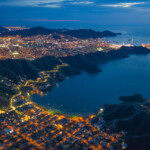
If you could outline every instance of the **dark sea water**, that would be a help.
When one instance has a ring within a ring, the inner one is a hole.
[[[103,71],[100,73],[93,75],[88,74],[84,72],[80,75],[75,76],[65,80],[58,85],[53,88],[52,91],[47,94],[47,96],[43,96],[42,98],[38,96],[33,96],[34,101],[38,104],[46,106],[53,107],[59,109],[68,113],[88,113],[95,112],[104,104],[108,104],[119,103],[118,97],[123,96],[128,96],[137,93],[144,95],[148,99],[150,99],[150,55],[143,55],[137,56],[132,54],[129,58],[112,61],[101,66],[100,67]]]
[[[115,37],[109,37],[104,39],[107,41],[109,41],[113,43],[120,44],[128,44],[130,43],[138,46],[142,44],[145,44],[150,43],[150,25],[144,24],[135,24],[129,25],[125,24],[121,25],[93,25],[88,24],[84,25],[80,25],[78,26],[74,25],[67,26],[63,26],[60,28],[64,28],[79,29],[79,28],[86,29],[92,29],[96,31],[101,31],[108,30],[117,33],[122,33],[122,35]],[[59,26],[54,26],[51,28],[59,28],[61,27]],[[131,39],[133,39],[133,43],[131,43]],[[48,28],[50,27],[48,26],[47,26]]]
[[[96,26],[92,28],[99,31],[105,30],[109,30],[117,33],[121,33],[123,34],[116,37],[109,37],[104,40],[109,41],[113,43],[120,44],[130,44],[128,43],[139,46],[142,44],[145,44],[150,43],[150,26],[148,25],[110,25],[112,26],[107,25],[103,26],[105,25],[101,26]],[[132,44],[131,39],[133,39],[133,43]]]

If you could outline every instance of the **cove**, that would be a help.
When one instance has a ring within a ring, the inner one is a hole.
[[[112,61],[103,65],[99,66],[102,70],[100,73],[92,75],[85,72],[79,75],[74,76],[63,81],[59,83],[59,86],[54,86],[52,90],[46,95],[42,97],[35,95],[33,97],[33,101],[40,105],[47,106],[45,107],[55,108],[67,113],[73,113],[77,114],[82,113],[82,114],[87,113],[95,113],[101,107],[105,104],[112,104],[119,103],[118,97],[123,96],[127,96],[132,95],[136,93],[138,94],[142,94],[145,98],[150,99],[150,66],[150,54],[148,55],[132,55],[128,58],[117,60]]]

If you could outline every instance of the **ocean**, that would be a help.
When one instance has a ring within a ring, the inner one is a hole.
[[[116,37],[111,37],[105,38],[105,41],[109,41],[113,43],[120,44],[129,44],[129,43],[134,45],[137,46],[141,46],[139,45],[150,43],[150,26],[148,25],[104,25],[100,26],[93,26],[92,28],[98,31],[109,30],[113,32],[120,33],[121,33],[123,34]]]
[[[149,70],[150,62],[150,55],[132,55],[128,58],[112,61],[101,66],[99,66],[103,71],[97,74],[93,75],[84,72],[80,75],[74,76],[59,83],[46,95],[42,97],[35,95],[33,96],[33,100],[38,104],[46,107],[58,109],[66,113],[73,113],[77,114],[90,113],[95,113],[101,107],[105,104],[112,104],[119,103],[119,96],[127,96],[135,94],[142,94],[146,98],[150,100],[150,93],[149,95],[150,87],[150,68]]]

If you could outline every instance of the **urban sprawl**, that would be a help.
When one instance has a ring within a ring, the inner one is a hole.
[[[85,39],[81,39],[73,37],[66,35],[50,34],[48,35],[39,35],[27,37],[15,36],[0,37],[0,59],[29,59],[33,60],[33,59],[42,57],[47,56],[61,57],[72,56],[79,54],[82,54],[93,53],[97,51],[103,51],[107,52],[113,49],[117,50],[118,49],[124,45],[119,45],[110,43],[105,41],[101,38],[93,39],[94,38]],[[23,29],[25,28],[14,27],[16,28],[11,27],[7,27],[10,31],[19,30]],[[129,44],[125,46],[133,46]]]

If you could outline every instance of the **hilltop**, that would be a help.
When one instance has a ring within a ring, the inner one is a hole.
[[[37,27],[35,27],[28,29],[16,31],[10,31],[2,33],[0,36],[14,36],[19,35],[23,37],[31,36],[42,35],[46,35],[51,34],[55,35],[55,36],[59,34],[64,35],[68,35],[74,37],[83,39],[94,38],[94,39],[97,38],[101,38],[105,37],[114,36],[112,37],[122,34],[120,33],[114,33],[110,31],[105,31],[101,32],[88,29],[80,29],[76,30],[70,29],[72,30],[66,29],[49,29],[39,26]],[[56,37],[59,38],[59,37],[60,36]]]

